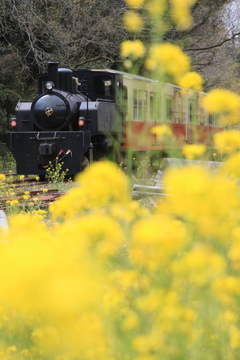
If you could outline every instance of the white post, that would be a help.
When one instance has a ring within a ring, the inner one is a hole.
[[[8,222],[7,217],[5,211],[1,210],[0,211],[0,228],[2,228],[7,230],[8,228]]]

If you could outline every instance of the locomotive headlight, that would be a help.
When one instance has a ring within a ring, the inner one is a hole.
[[[16,122],[17,119],[16,118],[12,118],[11,121],[11,126],[14,127],[17,125],[17,120]]]
[[[52,90],[54,86],[53,82],[48,81],[45,85],[47,90]]]
[[[85,118],[83,117],[79,117],[79,118],[78,122],[79,126],[83,126],[85,122]]]

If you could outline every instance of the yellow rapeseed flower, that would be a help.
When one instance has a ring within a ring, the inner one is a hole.
[[[6,175],[4,174],[0,174],[0,182],[5,182],[6,180]]]
[[[239,181],[240,179],[240,152],[239,152],[232,154],[223,164],[223,165],[220,170],[221,173],[236,181]]]
[[[183,256],[181,260],[176,260],[172,265],[173,272],[178,276],[186,277],[187,276],[190,283],[195,286],[204,286],[209,283],[210,285],[217,277],[225,273],[226,263],[223,257],[218,253],[213,251],[210,247],[203,245],[197,245],[199,246],[190,250]]]
[[[240,149],[240,131],[238,130],[228,130],[220,132],[214,134],[213,139],[214,145],[218,150],[219,152],[224,153],[231,153],[236,151]]]
[[[141,31],[144,26],[144,23],[141,16],[136,12],[134,11],[129,11],[125,13],[123,17],[123,22],[126,29],[131,32],[137,32]]]
[[[223,124],[229,124],[236,123],[240,121],[240,96],[233,92],[229,90],[219,89],[215,89],[210,91],[207,96],[203,100],[203,105],[207,111],[211,114],[217,114],[221,115],[221,120]]]
[[[88,248],[90,252],[99,258],[104,258],[114,256],[117,254],[120,249],[120,247],[124,245],[124,235],[122,229],[118,223],[114,219],[107,215],[97,212],[95,213],[83,216],[78,221],[70,220],[65,224],[64,228],[61,227],[56,230],[55,234],[56,238],[62,236],[70,237],[72,242],[73,241],[77,244],[81,243],[81,248]]]
[[[17,200],[10,200],[10,206],[14,206],[20,203],[19,202],[18,200]]]
[[[132,238],[130,250],[130,258],[134,265],[146,268],[150,271],[154,271],[159,267],[163,266],[173,256],[185,246],[188,241],[187,230],[185,226],[182,222],[174,220],[166,216],[157,216],[142,220],[135,223],[133,227],[131,236]]]
[[[187,72],[179,81],[178,85],[183,88],[188,89],[190,89],[198,91],[202,91],[203,82],[204,82],[203,78],[196,72]]]
[[[182,152],[186,159],[191,160],[200,158],[204,153],[206,150],[206,146],[202,144],[188,144],[183,147]]]
[[[237,220],[234,213],[238,209],[239,205],[238,189],[236,183],[222,175],[218,174],[211,174],[205,169],[198,166],[190,166],[177,169],[169,169],[164,178],[164,186],[168,191],[171,196],[165,198],[165,201],[159,204],[159,210],[164,211],[169,211],[192,222],[197,229],[198,233],[207,236],[216,236],[219,240],[224,241],[228,240],[228,235]],[[228,210],[230,207],[231,211]]]
[[[145,67],[150,71],[157,70],[161,73],[165,73],[171,75],[177,81],[187,72],[190,70],[190,60],[188,56],[181,50],[179,46],[173,44],[167,43],[162,44],[152,45],[149,52],[149,56],[145,63]]]
[[[172,6],[172,15],[173,19],[178,27],[182,30],[186,30],[187,29],[191,26],[192,22],[191,12],[191,8],[197,0],[171,0]]]
[[[126,58],[130,56],[134,58],[135,59],[143,57],[145,53],[145,47],[141,40],[136,40],[134,41],[126,40],[121,43],[121,56],[124,58]]]
[[[235,299],[234,299],[236,295],[240,296],[240,281],[239,277],[233,276],[220,276],[213,281],[212,286],[213,291],[215,296],[221,304],[226,305],[230,305],[230,306],[234,305],[235,301]]]
[[[125,0],[128,5],[133,8],[138,8],[142,6],[144,2],[144,0]]]
[[[24,196],[23,194],[23,199],[26,200],[27,200],[31,197],[30,196],[29,194],[25,194]]]
[[[235,350],[240,348],[240,329],[235,326],[231,326],[230,329],[230,340],[229,344],[231,349]]]
[[[160,16],[164,13],[166,6],[166,1],[164,0],[161,1],[157,0],[148,0],[146,6],[146,7],[152,18],[155,18]]]
[[[87,211],[90,209],[98,208],[101,206],[106,206],[112,202],[126,204],[130,202],[129,184],[126,176],[113,162],[107,161],[103,161],[101,162],[96,162],[87,168],[84,172],[79,174],[76,179],[77,181],[77,185],[56,201],[50,205],[50,210],[54,218],[70,218],[81,214],[83,210]]]
[[[159,140],[163,140],[164,136],[168,136],[168,137],[173,135],[172,132],[171,128],[168,126],[164,124],[162,125],[157,125],[152,128],[151,129],[151,133],[157,135],[157,137]]]
[[[139,325],[139,319],[138,315],[134,312],[130,310],[131,311],[128,311],[125,317],[125,318],[122,323],[122,328],[125,330],[130,330],[138,327]]]

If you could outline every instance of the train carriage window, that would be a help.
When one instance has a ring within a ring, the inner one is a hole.
[[[172,113],[172,100],[170,98],[166,98],[166,121],[171,121]]]
[[[162,117],[161,112],[161,96],[162,95],[158,94],[156,96],[156,102],[157,108],[156,106],[157,114],[157,121],[161,121]]]
[[[139,90],[135,89],[133,91],[133,119],[135,120],[146,121],[147,119],[147,92],[143,90]]]
[[[138,115],[139,115],[138,120],[143,120],[143,91],[138,91],[138,106],[139,104]]]
[[[137,96],[138,94],[136,89],[134,89],[133,92],[133,103],[134,101],[133,106],[133,120],[138,120],[138,96]]]
[[[156,119],[156,94],[154,93],[150,93],[150,120],[151,120],[155,121]]]
[[[193,101],[191,101],[189,105],[189,106],[190,122],[192,123],[196,123],[196,107]]]
[[[123,116],[126,116],[128,112],[128,90],[126,86],[123,86],[122,93],[122,110]]]
[[[183,103],[183,99],[180,93],[179,92],[178,101],[178,121],[179,123],[183,123],[184,122],[184,118]]]
[[[114,97],[114,91],[113,80],[112,76],[106,75],[102,75],[100,76],[96,76],[94,79],[94,90],[96,94],[96,97],[102,99],[106,98],[107,99],[113,99]]]
[[[140,90],[139,93],[139,120],[146,121],[147,119],[147,92],[145,91]]]

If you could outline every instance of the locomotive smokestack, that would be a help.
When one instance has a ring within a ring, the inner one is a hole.
[[[59,62],[50,61],[49,63],[48,61],[48,73],[49,81],[52,81],[54,84],[56,89],[57,87],[58,89],[58,68]]]

